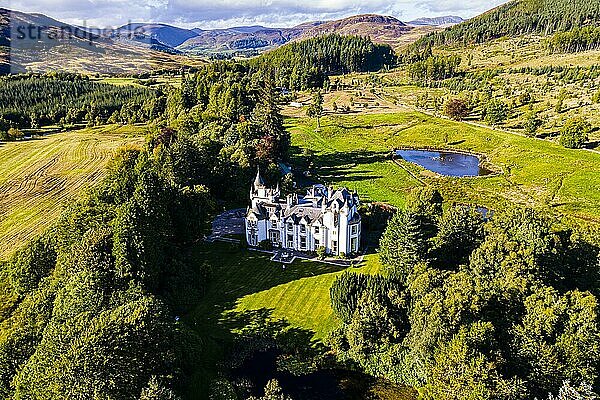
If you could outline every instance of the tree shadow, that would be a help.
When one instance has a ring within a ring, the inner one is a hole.
[[[273,319],[272,314],[273,310],[266,309],[252,310],[238,310],[238,301],[248,295],[265,291],[274,287],[304,278],[342,271],[341,267],[313,262],[296,262],[283,269],[281,265],[270,261],[269,256],[261,253],[245,250],[236,245],[221,243],[200,243],[188,253],[195,263],[206,264],[212,267],[211,276],[204,296],[182,320],[203,342],[203,350],[193,356],[197,361],[190,389],[190,398],[207,398],[200,393],[206,393],[211,382],[226,371],[232,368],[231,363],[227,364],[230,354],[240,352],[239,346],[249,340],[256,345],[268,344],[267,348],[273,348],[273,339],[291,336],[298,349],[305,347],[314,349],[320,346],[314,339],[315,332],[292,327],[286,321]]]
[[[297,147],[293,149],[296,156],[294,160],[296,166],[306,171],[309,171],[314,180],[327,184],[334,184],[338,182],[356,182],[382,178],[383,176],[375,174],[373,170],[365,169],[357,170],[356,167],[387,161],[390,155],[388,152],[379,152],[363,150],[357,150],[345,152],[339,152],[319,154],[300,155],[301,150]]]

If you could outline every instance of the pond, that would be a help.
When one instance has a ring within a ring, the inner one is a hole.
[[[421,166],[429,170],[444,176],[457,177],[467,177],[484,176],[492,173],[480,165],[480,159],[475,155],[454,152],[442,151],[416,150],[397,150],[396,155],[407,161]]]
[[[271,350],[257,352],[240,367],[232,371],[232,378],[238,382],[245,382],[244,386],[249,390],[250,394],[258,397],[264,394],[263,388],[270,379],[277,379],[284,393],[290,396],[295,400],[368,400],[377,399],[386,400],[390,399],[399,400],[414,400],[416,396],[415,390],[405,387],[399,387],[369,376],[359,372],[340,369],[322,369],[300,376],[295,376],[288,372],[280,371],[277,366],[279,351],[271,349]],[[378,396],[373,396],[373,391],[383,391],[386,395]]]

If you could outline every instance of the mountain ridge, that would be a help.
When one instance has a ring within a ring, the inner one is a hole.
[[[443,26],[459,24],[465,21],[462,17],[449,15],[450,16],[432,17],[423,17],[407,22],[407,25],[412,26]]]

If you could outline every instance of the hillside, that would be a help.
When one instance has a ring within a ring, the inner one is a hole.
[[[406,40],[412,42],[422,35],[431,31],[431,27],[422,27],[418,28],[410,27],[394,17],[369,14],[364,14],[337,20],[318,22],[308,22],[289,28],[268,28],[260,26],[242,27],[212,30],[196,30],[198,35],[189,39],[176,49],[182,52],[204,54],[217,53],[240,52],[252,50],[265,50],[280,46],[294,40],[299,40],[329,34],[368,36],[375,43],[395,45]]]
[[[0,34],[0,65],[10,63],[10,72],[64,70],[90,73],[115,74],[148,72],[155,70],[179,69],[182,65],[198,65],[201,61],[153,50],[148,46],[140,46],[131,42],[115,40],[115,38],[100,35],[56,20],[41,14],[29,14],[0,8],[0,16],[4,27]],[[15,34],[10,37],[9,32],[26,32],[29,26],[39,27],[39,34],[32,37]],[[10,42],[10,53],[7,49]]]
[[[186,29],[159,23],[130,23],[115,30],[105,31],[83,27],[72,26],[40,14],[30,14],[0,9],[0,16],[3,20],[4,31],[0,32],[0,57],[7,63],[9,56],[7,51],[1,51],[9,44],[9,30],[31,25],[42,27],[42,40],[28,40],[17,45],[10,56],[13,71],[38,71],[65,68],[73,71],[112,74],[145,72],[160,68],[168,69],[177,68],[178,64],[195,64],[199,62],[180,56],[185,55],[210,56],[249,56],[281,46],[292,41],[328,34],[367,36],[376,43],[385,44],[397,47],[412,43],[427,33],[438,30],[440,26],[456,21],[456,17],[425,18],[414,21],[410,26],[393,17],[370,14],[354,16],[338,20],[310,22],[287,28],[273,28],[257,25],[208,30],[198,29]],[[48,40],[53,34],[57,39]]]
[[[195,32],[191,30],[176,27],[164,24],[153,24],[131,23],[118,28],[112,37],[119,38],[123,37],[131,39],[141,43],[151,44],[155,43],[164,45],[168,47],[174,48],[180,45],[189,39],[196,36]]]
[[[436,45],[458,43],[481,43],[505,36],[514,36],[526,34],[538,34],[547,35],[559,31],[563,31],[578,27],[596,24],[600,19],[600,0],[513,0],[505,4],[458,25],[449,28],[444,31],[431,34],[417,42],[420,46],[431,44]]]
[[[407,25],[412,26],[446,26],[455,25],[466,21],[462,18],[457,16],[443,16],[441,17],[434,17],[432,18],[424,17],[413,20],[407,23]]]
[[[339,20],[326,22],[318,25],[306,31],[301,38],[313,37],[321,35],[334,33],[342,35],[349,35],[368,36],[373,42],[394,45],[401,38],[410,32],[413,29],[394,17],[369,14],[354,16]]]

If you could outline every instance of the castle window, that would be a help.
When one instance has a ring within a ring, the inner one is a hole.
[[[305,234],[306,232],[306,226],[304,225],[300,225],[300,233]]]
[[[338,245],[337,241],[332,241],[332,252],[335,254],[337,254],[338,250]]]
[[[318,235],[320,233],[320,229],[319,227],[315,227],[314,229],[314,233]]]
[[[353,225],[351,228],[351,233],[352,235],[356,235],[358,232],[358,227],[357,225]]]
[[[293,229],[293,223],[288,223],[288,230],[292,231]]]
[[[306,237],[301,237],[300,240],[300,247],[301,249],[305,249],[306,247]]]

